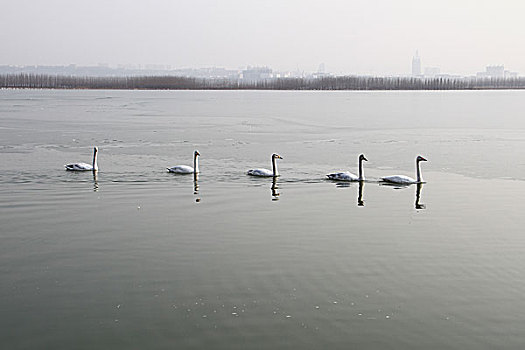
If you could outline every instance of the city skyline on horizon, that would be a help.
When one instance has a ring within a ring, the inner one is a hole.
[[[474,70],[472,74],[455,74],[441,70],[439,65],[428,66],[424,65],[418,49],[412,57],[411,64],[407,71],[394,74],[382,75],[377,75],[353,72],[340,74],[329,69],[324,62],[319,63],[317,68],[312,70],[300,69],[300,67],[290,70],[283,70],[275,69],[269,65],[247,65],[243,67],[205,66],[199,67],[195,66],[177,67],[167,64],[110,64],[102,62],[92,65],[83,65],[75,63],[71,63],[62,65],[43,65],[45,64],[24,65],[0,64],[0,67],[9,67],[18,68],[22,70],[29,68],[63,68],[80,69],[84,68],[95,69],[103,69],[135,71],[193,71],[222,70],[231,72],[235,71],[240,72],[246,70],[262,68],[269,68],[272,73],[279,74],[288,74],[292,76],[309,75],[318,73],[332,75],[369,76],[420,76],[424,77],[443,76],[466,77],[479,75],[485,70],[497,67],[500,67],[507,72],[512,72],[515,76],[521,73],[514,70],[506,70],[513,67],[508,67],[503,64],[489,64]],[[414,64],[420,65],[415,69]]]
[[[111,65],[161,65],[175,67],[225,67],[236,70],[248,66],[269,66],[278,71],[316,71],[320,63],[324,63],[328,71],[339,75],[350,74],[384,76],[404,74],[411,71],[411,58],[415,50],[419,50],[422,67],[440,67],[441,72],[465,76],[472,75],[489,65],[504,65],[517,72],[525,72],[525,47],[518,44],[525,35],[525,26],[521,25],[521,13],[525,13],[525,3],[511,0],[466,0],[460,1],[444,0],[438,4],[432,1],[398,0],[355,1],[332,0],[323,2],[291,0],[285,1],[269,0],[264,2],[233,0],[182,0],[178,1],[156,0],[149,2],[116,0],[108,3],[101,0],[81,1],[52,0],[45,2],[26,0],[5,0],[0,17],[0,44],[3,48],[0,65],[65,65],[94,66],[101,62]]]

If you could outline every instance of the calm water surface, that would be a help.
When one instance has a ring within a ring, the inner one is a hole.
[[[4,348],[94,349],[248,349],[524,349],[525,313],[525,218],[525,92],[515,91],[461,92],[362,92],[30,91],[0,90],[0,311],[0,339]],[[399,173],[414,176],[414,159],[418,153],[430,160],[422,165],[426,185],[401,188],[379,185],[378,177]],[[337,170],[356,171],[358,154],[365,153],[365,184],[340,184],[324,180],[324,174]],[[244,172],[251,167],[271,167],[270,154],[277,151],[284,159],[278,163],[281,176],[277,181],[247,177]],[[191,164],[194,148],[201,152],[200,177],[169,175],[164,168],[178,164]],[[90,162],[94,145],[99,146],[99,174],[66,172],[62,165],[71,162]]]

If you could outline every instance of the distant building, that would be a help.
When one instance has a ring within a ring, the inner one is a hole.
[[[485,71],[476,73],[476,77],[481,78],[513,78],[518,76],[518,72],[511,72],[507,70],[505,70],[504,65],[495,65],[493,66],[487,66]]]
[[[413,56],[412,63],[412,76],[421,76],[421,61],[417,49],[414,58]]]
[[[425,67],[424,72],[424,76],[432,78],[437,76],[441,74],[440,69],[439,67]]]
[[[503,65],[499,65],[501,66],[487,66],[486,68],[486,72],[489,76],[494,77],[504,77],[505,70]]]
[[[242,71],[242,81],[245,82],[251,83],[266,80],[272,78],[272,71],[270,68],[266,67],[247,67],[247,69]]]
[[[144,67],[145,70],[159,71],[166,70],[166,66],[165,65],[157,64],[145,64]]]
[[[312,73],[311,76],[313,78],[322,78],[331,76],[331,74],[326,72],[325,64],[323,63],[321,63],[318,68],[317,72]]]

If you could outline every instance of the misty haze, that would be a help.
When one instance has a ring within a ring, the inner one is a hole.
[[[0,11],[0,263],[2,269],[0,338],[5,349],[505,349],[524,349],[523,325],[525,257],[524,221],[525,169],[525,92],[524,3],[517,1],[237,1],[29,1],[5,0]]]

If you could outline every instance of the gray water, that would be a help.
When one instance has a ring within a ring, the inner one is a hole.
[[[524,349],[525,239],[524,231],[525,159],[525,91],[439,92],[90,91],[0,90],[0,312],[0,341],[5,349],[248,349]],[[377,181],[381,176],[399,173],[414,176],[414,158],[420,153],[430,161],[422,164],[424,186],[386,187]],[[358,154],[366,154],[364,185],[325,181],[324,174],[338,170],[356,171]],[[245,171],[254,167],[269,167],[272,152],[281,154],[278,181],[246,177]],[[201,152],[199,179],[167,173],[165,167],[191,163],[194,148]],[[91,161],[93,145],[99,147],[99,174],[65,172],[64,163]]]

